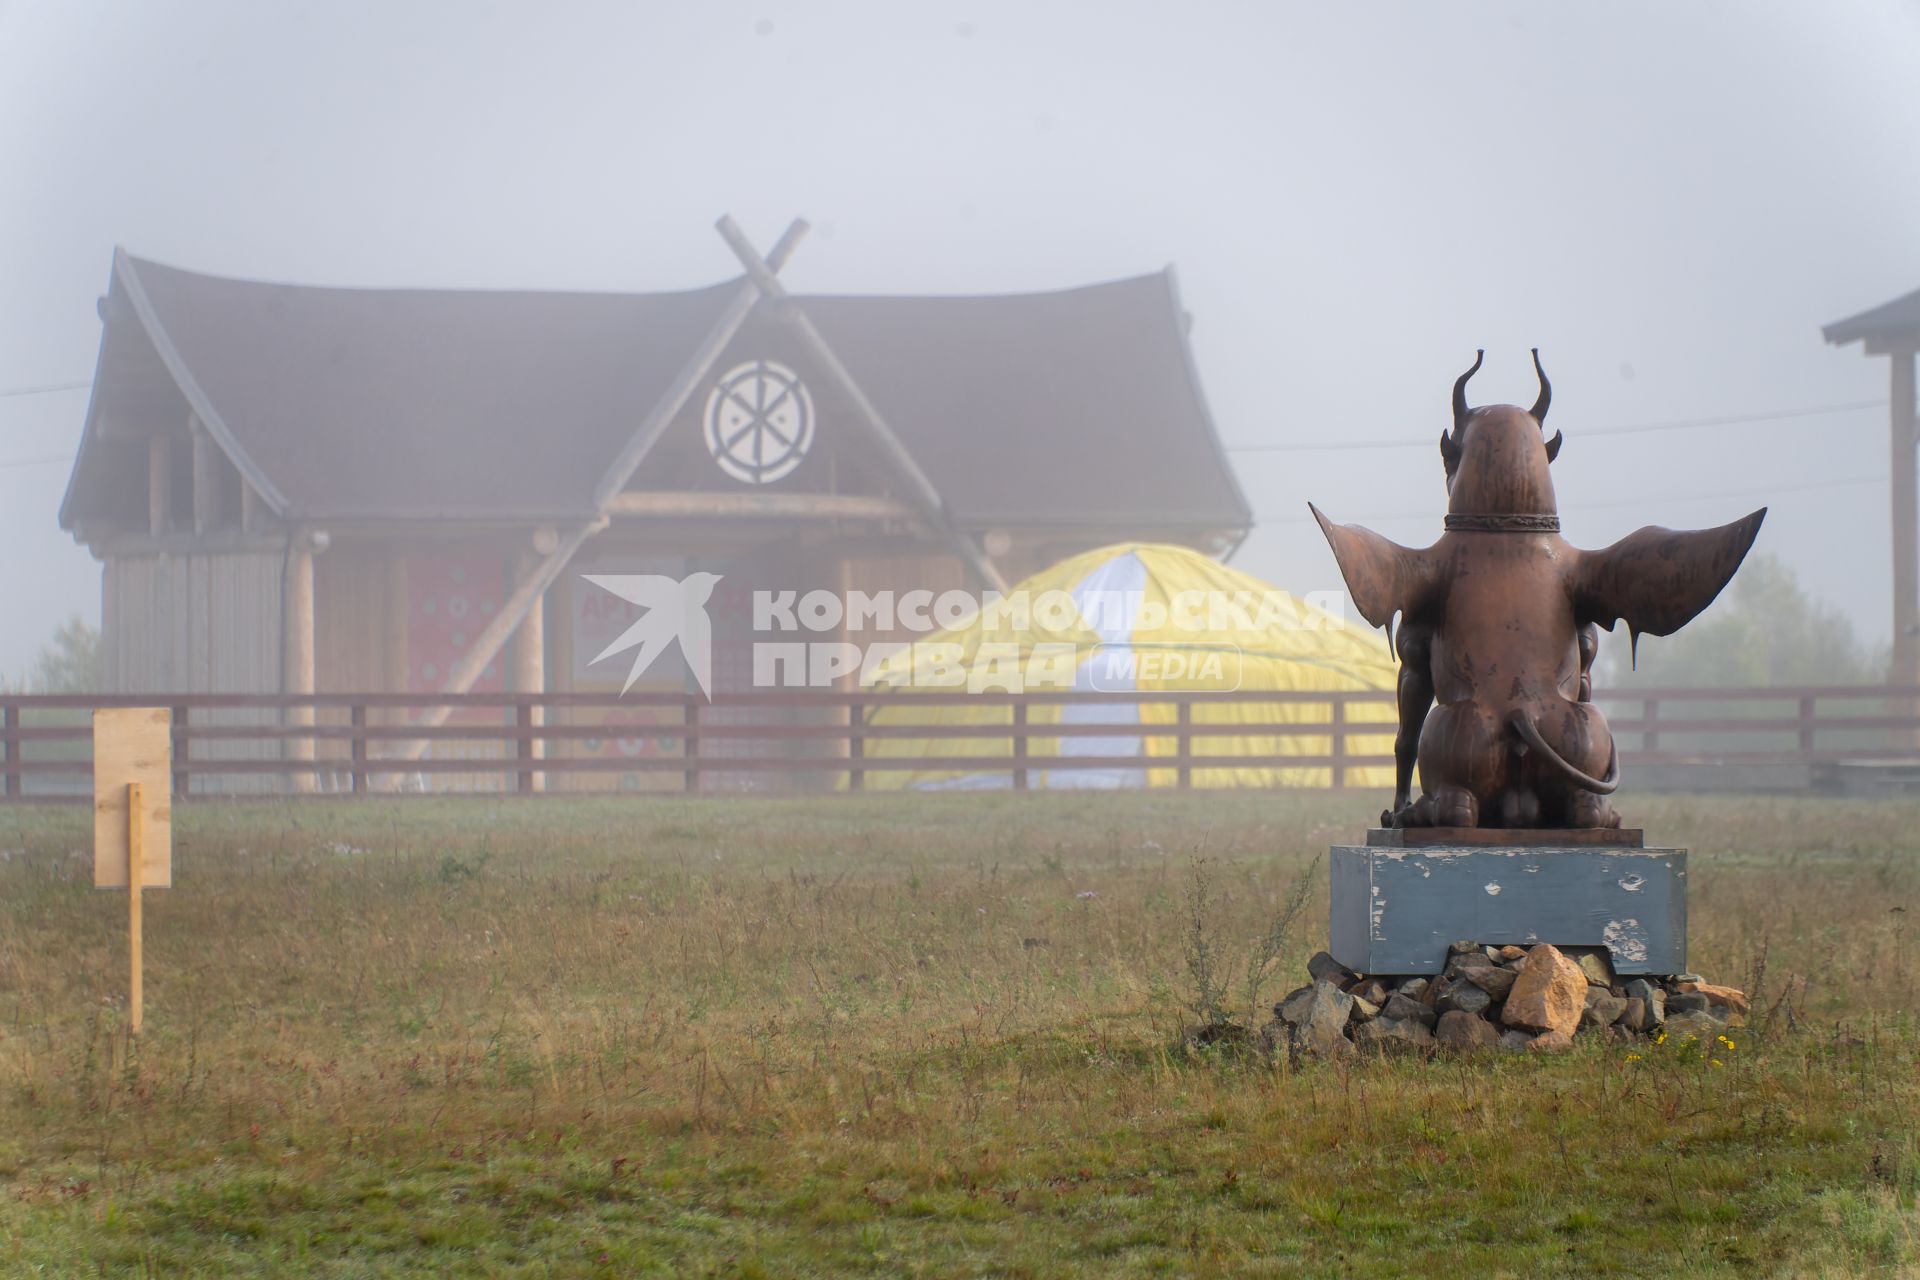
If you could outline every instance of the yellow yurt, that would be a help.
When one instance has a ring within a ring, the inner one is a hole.
[[[1200,690],[1318,692],[1393,691],[1397,669],[1382,635],[1356,620],[1353,624],[1187,547],[1139,543],[1108,546],[1066,560],[1011,588],[1001,602],[981,609],[967,625],[938,633],[874,668],[864,687],[898,696],[866,711],[866,722],[884,734],[866,738],[863,752],[871,759],[939,761],[925,770],[887,767],[865,774],[871,788],[988,789],[1013,785],[1004,763],[973,772],[955,763],[967,757],[1007,759],[1011,740],[989,736],[915,737],[901,732],[916,726],[969,730],[1011,723],[1013,708],[951,699],[915,701],[919,693],[955,690],[955,671],[968,672],[973,690],[1009,688],[1008,672],[1024,673],[1026,689],[1106,692]],[[1029,786],[1066,789],[1178,785],[1178,770],[1150,762],[1178,754],[1178,739],[1150,729],[1176,723],[1175,704],[1108,699],[1084,703],[1036,702],[1026,707],[1028,724],[1059,725],[1060,736],[1029,739]],[[1236,758],[1293,755],[1324,758],[1331,750],[1328,736],[1206,733],[1193,735],[1193,754],[1221,757],[1218,767],[1192,767],[1194,787],[1328,787],[1333,779],[1326,766],[1237,765]],[[1333,714],[1329,702],[1235,700],[1192,703],[1193,725],[1327,723]],[[1394,709],[1390,697],[1348,704],[1350,720],[1382,723],[1381,734],[1348,738],[1349,756],[1391,756]],[[1348,785],[1391,787],[1391,766],[1347,769]],[[1047,759],[1103,757],[1098,767],[1048,767]]]

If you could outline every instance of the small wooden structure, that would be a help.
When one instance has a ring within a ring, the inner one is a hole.
[[[763,260],[725,218],[719,228],[745,269],[741,278],[689,292],[642,295],[323,288],[212,278],[115,253],[93,396],[60,521],[103,562],[104,688],[125,693],[565,693],[620,689],[628,664],[592,660],[636,615],[582,575],[713,572],[716,691],[750,686],[749,614],[755,589],[865,591],[997,586],[1070,554],[1119,540],[1170,540],[1219,554],[1243,539],[1252,517],[1204,405],[1171,272],[1059,292],[985,297],[793,297],[776,276],[806,229],[797,222]],[[677,753],[679,725],[640,705],[592,712],[607,734],[567,743],[568,752]],[[223,724],[312,723],[312,705],[223,711]],[[440,724],[469,710],[376,711],[391,724]],[[252,749],[312,758],[314,738],[259,739]],[[644,687],[679,692],[684,666],[656,662]],[[325,759],[293,786],[329,786]]]
[[[1834,346],[1860,342],[1865,354],[1888,356],[1890,373],[1890,464],[1892,521],[1893,628],[1891,684],[1920,685],[1920,490],[1916,474],[1916,376],[1916,352],[1920,352],[1920,290],[1823,328],[1823,337]]]
[[[142,1032],[144,999],[143,901],[146,888],[171,888],[172,732],[169,709],[162,707],[95,708],[92,718],[92,759],[95,824],[94,885],[101,887],[125,887],[129,896],[129,950],[128,1027],[133,1036]]]

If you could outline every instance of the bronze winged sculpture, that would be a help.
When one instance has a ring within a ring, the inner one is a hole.
[[[1602,551],[1583,551],[1562,539],[1550,470],[1563,436],[1543,437],[1552,390],[1534,349],[1540,394],[1530,412],[1508,404],[1468,409],[1465,391],[1485,352],[1453,386],[1453,427],[1440,438],[1450,504],[1442,538],[1423,550],[1404,547],[1359,526],[1334,524],[1309,504],[1332,547],[1358,611],[1370,624],[1387,628],[1400,661],[1395,796],[1385,827],[1616,828],[1620,821],[1609,800],[1619,776],[1611,730],[1591,698],[1590,672],[1600,629],[1624,619],[1634,645],[1642,633],[1667,636],[1699,614],[1728,583],[1756,537],[1766,508],[1719,528],[1694,532],[1645,527]],[[1410,797],[1416,755],[1423,794]]]

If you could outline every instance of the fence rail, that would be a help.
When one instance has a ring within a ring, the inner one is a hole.
[[[491,790],[542,791],[550,777],[604,774],[677,776],[679,789],[697,791],[728,775],[775,775],[860,789],[873,774],[906,771],[1001,775],[1021,790],[1042,770],[1166,770],[1180,787],[1195,785],[1195,770],[1248,769],[1323,770],[1332,787],[1353,785],[1358,770],[1391,767],[1392,692],[1247,692],[762,692],[705,697],[679,694],[327,694],[300,696],[228,694],[0,695],[0,800],[86,800],[91,767],[89,711],[100,707],[167,706],[173,715],[173,787],[178,797],[229,793],[234,779],[254,778],[279,791],[394,791],[402,780],[457,775],[492,781]],[[1625,767],[1676,765],[1824,765],[1864,760],[1920,764],[1920,688],[1897,686],[1806,686],[1601,692]],[[955,707],[1006,709],[1001,723],[873,722],[878,707],[906,715]],[[1067,708],[1156,708],[1124,722],[1069,720]],[[670,748],[647,758],[604,751],[607,740],[664,742]],[[938,744],[941,754],[874,755],[874,745],[910,740]],[[1253,739],[1272,750],[1236,755],[1207,749],[1225,737]],[[646,723],[573,723],[582,714],[653,715]],[[414,724],[419,711],[449,708],[449,724]],[[1005,742],[1001,754],[971,754],[970,744]],[[1109,739],[1121,750],[1103,754],[1080,741]],[[1208,720],[1216,711],[1243,719]]]

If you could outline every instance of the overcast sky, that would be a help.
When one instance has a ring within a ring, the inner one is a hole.
[[[764,245],[797,213],[816,224],[787,277],[807,292],[968,292],[1056,288],[1176,265],[1213,414],[1229,446],[1410,439],[1417,448],[1233,454],[1260,525],[1235,563],[1296,591],[1339,583],[1305,501],[1413,544],[1435,537],[1443,501],[1437,448],[1452,378],[1486,345],[1475,402],[1533,400],[1527,347],[1542,346],[1567,442],[1555,469],[1568,537],[1598,546],[1643,523],[1707,526],[1771,505],[1762,541],[1879,642],[1889,625],[1885,408],[1594,439],[1584,430],[1884,400],[1887,363],[1823,345],[1818,327],[1920,286],[1920,7],[1904,1],[1580,5],[1083,3],[219,4],[0,3],[0,391],[89,377],[112,246],[204,272],[323,284],[652,290],[707,283],[736,271],[710,223],[729,211]],[[68,466],[79,433],[86,392],[0,397],[0,673],[19,673],[63,615],[98,617],[99,566],[55,524]]]

